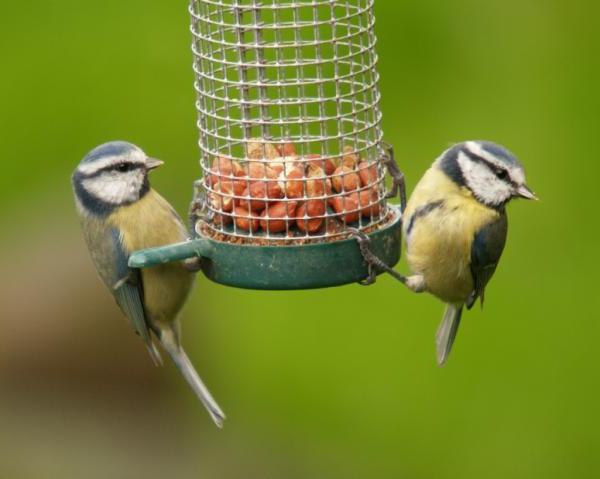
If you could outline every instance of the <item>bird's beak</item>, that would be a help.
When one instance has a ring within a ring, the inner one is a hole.
[[[149,171],[153,170],[163,165],[164,163],[163,161],[153,158],[148,157],[146,160],[146,169]]]
[[[538,200],[538,198],[535,194],[527,185],[523,184],[524,185],[519,186],[517,190],[517,195],[522,198],[529,200]]]

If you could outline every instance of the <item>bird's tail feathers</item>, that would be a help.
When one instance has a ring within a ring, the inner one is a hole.
[[[446,362],[450,353],[460,324],[463,306],[459,305],[448,304],[445,311],[443,319],[437,331],[436,336],[437,362],[441,366]]]
[[[221,428],[226,417],[221,409],[199,376],[184,350],[179,343],[174,334],[167,330],[163,329],[160,336],[161,343],[172,359],[179,370],[207,410],[217,427]]]
[[[153,362],[155,366],[162,366],[163,362],[162,357],[156,346],[152,341],[153,340],[149,340],[146,344],[146,347]]]

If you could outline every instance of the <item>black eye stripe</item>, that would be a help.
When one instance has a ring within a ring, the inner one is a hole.
[[[124,172],[132,171],[137,169],[140,170],[144,167],[144,164],[138,163],[125,162],[123,163],[114,163],[106,166],[92,173],[86,174],[82,174],[81,176],[88,179],[97,177],[107,172],[111,172],[115,171]],[[127,168],[125,170],[121,170],[118,168],[122,165],[127,165]]]
[[[125,162],[121,162],[123,163],[118,163],[106,166],[106,167],[101,169],[99,172],[114,171],[125,172],[143,168],[143,164],[139,163]]]
[[[482,157],[476,154],[469,150],[464,151],[472,160],[476,162],[485,164],[492,172],[497,177],[501,180],[507,182],[516,187],[517,186],[506,169],[502,168]]]

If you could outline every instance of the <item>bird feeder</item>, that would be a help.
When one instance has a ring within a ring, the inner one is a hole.
[[[140,268],[200,256],[204,275],[217,283],[250,289],[303,289],[333,286],[363,281],[399,262],[402,208],[387,202],[400,191],[401,205],[405,202],[402,176],[395,164],[391,147],[383,142],[375,45],[373,0],[192,0],[189,7],[192,23],[194,67],[202,179],[196,182],[190,217],[193,238],[185,243],[136,252],[130,257],[130,266]],[[365,260],[367,250],[379,263]],[[388,174],[393,186],[388,191]]]

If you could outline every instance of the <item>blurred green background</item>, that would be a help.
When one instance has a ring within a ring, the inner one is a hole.
[[[330,290],[284,293],[241,291],[214,285],[201,278],[183,317],[184,345],[229,417],[224,431],[217,431],[171,364],[156,370],[96,276],[79,233],[68,178],[81,157],[95,145],[111,139],[131,140],[168,164],[153,177],[154,185],[185,214],[193,180],[198,176],[194,102],[186,2],[57,0],[48,2],[5,2],[0,20],[1,169],[0,180],[0,477],[19,479],[48,477],[247,478],[587,478],[598,477],[600,466],[598,342],[600,301],[595,282],[598,267],[597,156],[600,70],[598,2],[579,0],[377,0],[376,5],[385,132],[412,187],[434,158],[452,142],[477,138],[491,139],[510,147],[525,163],[530,184],[542,199],[538,204],[518,202],[510,206],[510,235],[504,258],[488,291],[486,309],[467,314],[450,363],[443,370],[435,366],[433,336],[444,307],[431,297],[411,295],[387,276],[368,289],[355,285]]]

